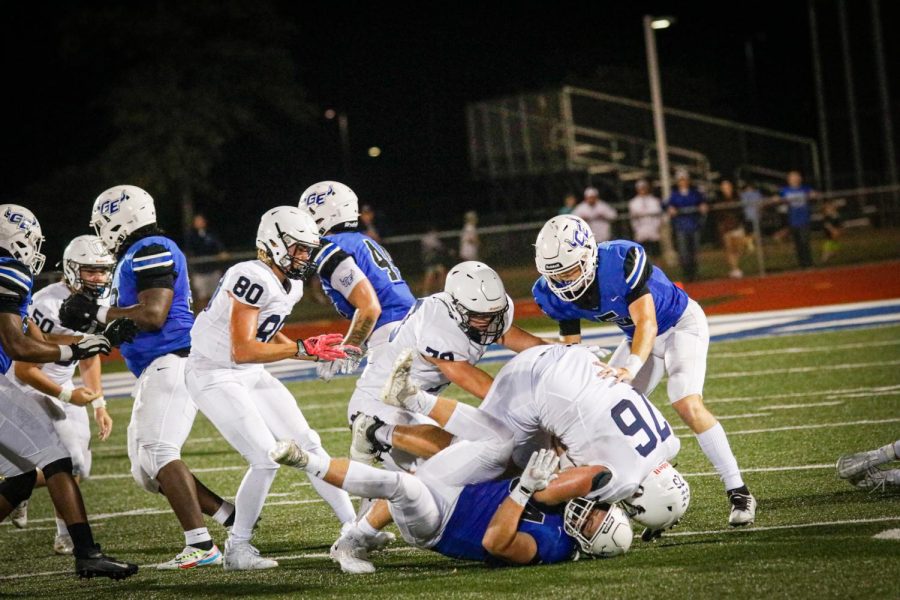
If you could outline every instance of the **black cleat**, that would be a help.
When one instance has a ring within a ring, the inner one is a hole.
[[[643,542],[652,542],[661,537],[664,531],[661,529],[657,529],[645,528],[642,533],[641,538]]]
[[[102,553],[99,544],[85,557],[77,557],[76,560],[75,570],[77,575],[82,578],[105,577],[117,580],[124,579],[138,573],[138,565],[121,561],[113,557],[108,556]]]

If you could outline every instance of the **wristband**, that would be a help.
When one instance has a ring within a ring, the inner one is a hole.
[[[61,392],[58,394],[57,398],[62,402],[67,404],[71,402],[72,390],[67,388],[62,388]]]
[[[296,356],[300,358],[312,358],[314,362],[320,362],[320,356],[310,354],[307,350],[304,343],[304,339],[300,339],[296,340],[297,350]]]
[[[67,345],[60,345],[58,346],[60,353],[60,362],[63,362],[71,360],[73,356],[73,351],[71,347]]]
[[[94,410],[101,408],[105,408],[107,406],[107,402],[103,396],[101,396],[90,402],[90,404]]]
[[[632,377],[635,377],[644,365],[644,361],[636,354],[630,354],[623,367],[628,370]]]
[[[523,507],[527,505],[527,504],[530,499],[533,492],[519,485],[510,493],[509,498],[518,505]]]
[[[98,308],[96,315],[96,320],[102,324],[106,324],[106,320],[110,307],[102,306]]]

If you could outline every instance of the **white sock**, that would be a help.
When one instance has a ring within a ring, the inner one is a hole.
[[[392,438],[394,430],[397,425],[390,424],[377,428],[374,435],[377,441],[388,446],[392,446]]]
[[[733,454],[725,432],[720,423],[717,422],[713,427],[701,433],[695,435],[702,450],[720,476],[725,485],[726,491],[742,487],[744,483],[736,459]]]
[[[184,531],[185,543],[188,546],[194,546],[199,543],[211,541],[211,537],[206,527],[202,527],[191,530]]]
[[[317,492],[331,507],[338,519],[342,524],[355,522],[356,512],[347,492],[326,482],[323,480],[308,473],[309,480]],[[313,450],[308,450],[310,458],[315,457],[326,462],[325,473],[331,460],[324,448],[319,447]]]
[[[325,476],[330,466],[331,459],[327,455],[322,456],[313,452],[308,452],[308,463],[303,469],[310,475],[314,477],[321,478]]]
[[[360,533],[366,537],[373,537],[379,534],[381,532],[376,529],[368,522],[366,518],[361,518],[356,527]]]
[[[217,523],[224,525],[227,520],[233,513],[235,509],[234,505],[230,502],[224,500],[220,506],[217,510],[212,517]]]
[[[251,466],[245,475],[240,485],[235,498],[235,520],[231,532],[230,539],[236,543],[249,542],[252,536],[254,526],[262,510],[267,495],[278,470],[274,468],[259,468]]]
[[[886,456],[891,455],[890,458],[891,461],[900,458],[900,439],[892,444],[887,445],[884,449]]]
[[[437,401],[437,396],[429,393],[423,390],[419,390],[415,395],[415,400],[412,409],[413,411],[427,416],[430,413]]]
[[[62,536],[69,535],[68,530],[66,524],[64,520],[57,517],[55,521],[57,529],[57,535]]]

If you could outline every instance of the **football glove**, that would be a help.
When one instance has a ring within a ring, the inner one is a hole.
[[[300,358],[307,358],[311,357],[318,361],[332,361],[348,357],[343,349],[351,347],[340,345],[344,337],[340,334],[333,334],[325,334],[318,336],[297,340],[297,351],[296,356]]]
[[[542,449],[533,453],[526,467],[523,471],[516,488],[511,492],[510,497],[517,503],[524,506],[535,492],[546,488],[552,480],[557,478],[556,472],[559,465],[559,458],[553,450]]]
[[[136,323],[130,319],[126,318],[120,318],[113,321],[104,329],[103,336],[107,338],[112,347],[117,347],[124,343],[132,342],[135,337],[140,331]]]
[[[347,357],[328,362],[323,362],[317,365],[317,374],[319,378],[325,381],[330,381],[336,374],[351,374],[355,372],[365,355],[361,349],[354,346],[347,345],[339,346],[345,353]]]
[[[62,304],[60,308],[60,322],[62,326],[76,331],[88,333],[96,333],[102,331],[104,327],[97,319],[97,314],[99,307],[93,300],[82,294],[71,294]]]
[[[72,360],[82,360],[100,354],[108,355],[111,349],[111,345],[108,339],[101,335],[88,334],[83,336],[79,341],[70,345],[72,352]]]

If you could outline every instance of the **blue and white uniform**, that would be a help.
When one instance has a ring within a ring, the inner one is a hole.
[[[179,460],[181,449],[191,429],[197,410],[185,386],[184,370],[191,343],[190,332],[193,321],[187,264],[183,253],[173,241],[159,234],[136,239],[121,255],[114,272],[112,304],[123,308],[137,303],[140,292],[151,289],[171,289],[174,295],[166,320],[160,330],[140,332],[132,342],[123,344],[121,350],[129,370],[137,376],[131,422],[128,427],[128,452],[135,481],[146,490],[155,493],[158,489],[156,477],[160,469],[173,460]]]
[[[42,395],[34,391],[21,390],[12,380],[9,371],[12,361],[5,348],[0,345],[0,476],[13,477],[46,465],[69,455],[55,431],[52,420],[39,404]],[[8,256],[0,256],[0,312],[17,315],[24,320],[32,297],[33,279],[30,269],[22,263]]]
[[[635,327],[629,312],[629,305],[647,294],[652,297],[656,313],[657,336],[650,356],[631,384],[647,396],[652,392],[667,370],[669,376],[668,395],[671,403],[690,395],[702,394],[709,340],[708,322],[700,306],[670,280],[659,268],[652,265],[643,247],[631,241],[618,240],[599,244],[595,279],[586,293],[574,302],[563,301],[552,292],[546,279],[542,277],[533,285],[534,299],[546,315],[559,322],[561,335],[575,335],[580,333],[580,319],[615,323],[626,335],[608,363],[616,367],[623,367],[631,352],[631,342]]]

